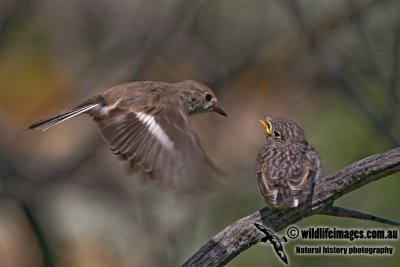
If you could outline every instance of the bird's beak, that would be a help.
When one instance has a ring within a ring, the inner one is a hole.
[[[227,115],[219,106],[215,105],[213,108],[213,111],[226,117],[227,117]]]
[[[260,120],[261,123],[265,128],[268,135],[271,136],[271,127],[269,122],[265,120]]]

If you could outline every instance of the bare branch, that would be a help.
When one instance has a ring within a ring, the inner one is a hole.
[[[54,257],[54,256],[45,237],[45,234],[37,220],[34,215],[33,208],[27,203],[20,202],[21,206],[21,207],[24,212],[25,212],[26,218],[30,225],[33,232],[33,233],[37,239],[38,244],[43,254],[43,261],[42,266],[45,267],[51,267],[55,266]]]
[[[351,218],[377,222],[389,225],[398,226],[400,226],[400,223],[398,222],[382,218],[372,215],[353,210],[339,207],[331,206],[330,206],[318,213],[321,215],[326,215],[338,217]]]
[[[382,153],[374,155],[352,164],[338,171],[319,180],[315,186],[311,201],[295,209],[281,210],[275,210],[263,209],[245,217],[228,226],[209,241],[202,247],[186,262],[182,266],[186,267],[193,266],[223,266],[240,253],[260,241],[263,236],[254,226],[253,223],[261,223],[273,231],[279,231],[298,221],[315,214],[324,213],[324,209],[328,209],[336,199],[362,186],[394,173],[400,171],[400,147]]]
[[[390,84],[389,94],[391,101],[391,106],[390,113],[388,113],[392,116],[387,115],[388,119],[394,119],[395,118],[398,111],[398,104],[399,100],[398,87],[399,72],[400,50],[400,19],[399,19],[395,29],[396,34],[395,35],[393,47],[393,64],[391,69]],[[390,124],[390,120],[388,121]]]

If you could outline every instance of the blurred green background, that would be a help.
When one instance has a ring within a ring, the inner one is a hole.
[[[322,157],[322,175],[328,174],[364,157],[398,146],[400,142],[400,91],[399,87],[400,35],[400,2],[396,0],[331,1],[197,0],[118,0],[1,0],[0,8],[0,266],[8,267],[65,266],[179,266],[203,244],[225,227],[238,219],[264,207],[264,202],[258,190],[254,170],[255,159],[264,142],[264,130],[258,121],[264,114],[287,117],[298,122]],[[176,196],[136,175],[129,174],[127,163],[119,161],[102,141],[93,122],[85,116],[66,122],[44,133],[26,130],[29,123],[75,104],[111,86],[128,81],[148,80],[173,82],[187,79],[199,80],[215,88],[222,106],[230,117],[226,118],[213,114],[194,116],[191,120],[203,141],[211,158],[229,174],[226,186],[206,197]],[[337,200],[338,205],[399,221],[398,194],[400,187],[400,175],[394,175],[366,186]],[[400,261],[400,242],[368,242],[368,245],[391,245],[397,250],[394,256],[375,257],[363,256],[336,256],[322,257],[298,256],[293,253],[294,241],[285,247],[291,266],[397,266]],[[237,257],[226,266],[282,266],[270,247],[255,245]],[[335,227],[388,228],[376,223],[314,215],[297,224],[302,227],[325,225]],[[44,254],[41,242],[32,230],[37,229],[47,245]]]

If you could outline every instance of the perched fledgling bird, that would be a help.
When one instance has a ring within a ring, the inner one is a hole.
[[[258,155],[256,162],[256,171],[260,190],[267,204],[270,208],[281,209],[296,207],[307,200],[315,181],[319,177],[320,171],[320,162],[319,155],[307,141],[303,130],[295,122],[281,118],[270,118],[265,115],[265,120],[259,120],[264,125],[266,132],[266,143]]]
[[[204,191],[210,188],[215,177],[219,171],[204,152],[201,141],[191,126],[188,118],[191,114],[213,111],[225,116],[225,112],[220,108],[214,91],[202,83],[190,80],[174,83],[152,82],[135,82],[118,85],[102,92],[74,107],[55,114],[32,124],[28,128],[45,130],[59,123],[83,113],[89,114],[97,122],[101,136],[111,146],[112,151],[140,166],[155,180],[159,180],[166,186],[174,191],[187,193]]]

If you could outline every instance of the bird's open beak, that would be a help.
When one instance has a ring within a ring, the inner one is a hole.
[[[226,117],[227,117],[227,114],[219,107],[215,105],[213,108],[213,111]]]
[[[264,120],[260,120],[261,123],[265,128],[268,135],[271,136],[271,127],[269,122]]]

